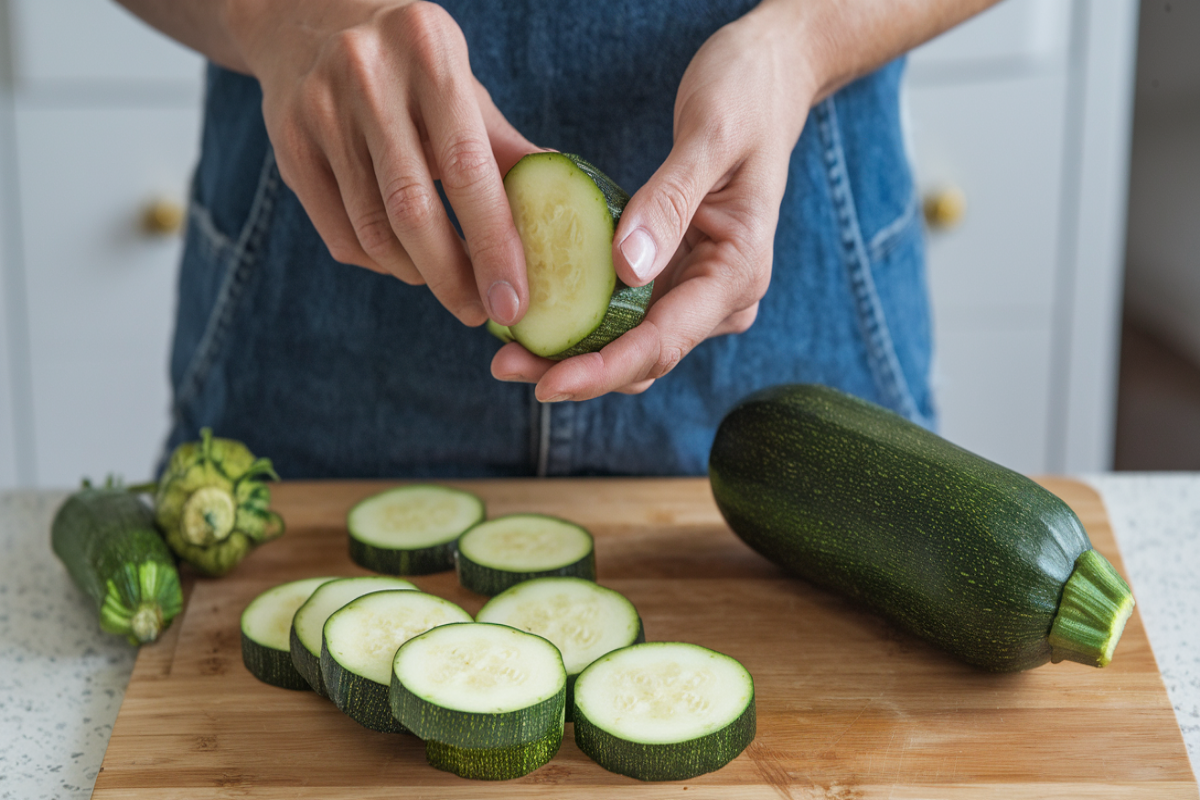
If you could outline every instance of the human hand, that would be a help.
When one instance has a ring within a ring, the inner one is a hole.
[[[434,3],[398,0],[232,0],[227,21],[246,66],[262,85],[264,117],[283,180],[295,192],[335,260],[394,275],[409,285],[427,284],[438,300],[462,322],[476,326],[489,317],[502,324],[513,324],[529,304],[523,250],[511,217],[501,177],[521,156],[537,149],[507,122],[470,70],[465,37],[448,13]],[[465,235],[465,249],[437,195],[433,181],[440,180]]]
[[[493,357],[492,372],[500,380],[536,382],[536,395],[541,401],[584,400],[610,392],[639,393],[665,374],[705,338],[744,331],[753,323],[770,278],[775,228],[787,178],[789,160],[816,91],[816,84],[795,55],[801,48],[765,5],[718,31],[699,49],[682,78],[675,106],[675,141],[667,160],[627,204],[615,233],[613,255],[619,279],[634,287],[655,280],[654,299],[644,321],[600,351],[556,362],[536,357],[516,343],[507,344]]]

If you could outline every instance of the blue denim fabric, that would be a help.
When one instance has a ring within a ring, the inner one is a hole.
[[[932,427],[935,415],[928,381],[931,336],[924,274],[922,229],[899,121],[900,61],[860,80],[815,107],[793,154],[776,237],[772,283],[749,332],[706,341],[642,396],[611,395],[585,402],[540,406],[528,385],[497,382],[490,375],[490,359],[500,344],[485,332],[458,324],[425,289],[333,261],[293,193],[282,183],[262,121],[256,81],[215,67],[209,68],[202,155],[194,179],[171,366],[175,418],[167,449],[209,427],[270,457],[284,477],[416,477],[704,473],[715,426],[737,400],[759,387],[786,382],[818,382],[840,387]],[[754,5],[750,0],[626,0],[601,4],[559,0],[524,0],[495,3],[448,0],[444,4],[464,29],[475,73],[513,124],[537,144],[584,155],[631,192],[644,183],[670,151],[674,94],[689,59],[710,34]]]

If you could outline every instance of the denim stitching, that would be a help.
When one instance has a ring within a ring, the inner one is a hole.
[[[898,217],[875,234],[867,246],[868,256],[872,262],[879,262],[888,256],[903,239],[903,235],[917,215],[918,203],[914,195]]]
[[[247,221],[228,258],[227,272],[206,328],[187,371],[181,381],[174,405],[174,415],[177,422],[182,423],[182,410],[199,393],[232,325],[237,301],[251,277],[274,207],[279,179],[275,164],[273,149],[269,148],[260,175],[259,185]],[[221,238],[216,241],[228,245],[231,241],[212,226],[209,219],[209,226],[203,232],[208,235],[209,228]],[[197,219],[204,221],[204,215],[197,215]]]
[[[843,255],[857,310],[857,316],[868,354],[868,363],[877,386],[891,405],[911,420],[922,419],[900,367],[874,282],[848,176],[833,97],[827,98],[814,109],[818,123],[818,131],[824,146],[823,151],[832,198],[839,227]]]

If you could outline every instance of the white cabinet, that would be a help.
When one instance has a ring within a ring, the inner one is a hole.
[[[914,162],[920,188],[926,198],[957,197],[962,217],[929,232],[928,249],[936,344],[934,379],[945,437],[1006,466],[1029,473],[1097,471],[1110,467],[1119,317],[1118,303],[1136,17],[1134,0],[1008,0],[912,54],[907,89]]]
[[[112,473],[134,482],[150,478],[169,425],[168,361],[181,235],[146,230],[143,219],[148,207],[181,210],[198,150],[203,60],[150,29],[108,0],[0,0],[0,62],[12,65],[0,88],[7,136],[0,134],[0,163],[8,165],[0,211],[0,273],[5,278],[7,343],[0,414],[12,420],[10,442],[0,423],[0,485],[75,486],[84,475],[99,480]]]

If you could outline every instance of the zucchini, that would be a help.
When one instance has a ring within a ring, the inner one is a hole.
[[[524,246],[530,301],[525,315],[508,329],[509,335],[535,355],[557,360],[598,350],[641,322],[651,299],[652,285],[628,287],[617,279],[612,260],[613,238],[617,222],[630,196],[594,166],[575,155],[542,151],[524,157],[505,174],[504,183],[515,226]]]
[[[642,620],[632,603],[618,592],[585,579],[570,577],[546,577],[524,581],[491,598],[476,615],[476,621],[503,624],[542,636],[550,641],[560,650],[567,673],[566,720],[573,721],[573,688],[578,674],[599,657],[611,651],[644,641]]]
[[[463,532],[485,518],[484,502],[472,493],[448,487],[429,484],[414,484],[390,489],[362,500],[351,509],[347,517],[350,556],[355,563],[375,572],[396,575],[421,575],[453,570],[455,542]]]
[[[290,650],[290,632],[293,615],[319,585],[334,579],[330,577],[316,577],[292,581],[271,588],[260,594],[247,605],[240,618],[241,646],[244,665],[254,677],[273,686],[297,690],[309,690],[311,686],[295,667]]]
[[[506,626],[487,623],[470,622],[444,625],[410,639],[397,650],[393,661],[390,694],[392,713],[401,724],[425,741],[431,740],[459,748],[507,748],[540,740],[555,726],[562,723],[565,710],[566,673],[559,650],[546,639]]]
[[[433,767],[466,778],[481,780],[508,780],[523,776],[550,762],[560,748],[565,728],[564,720],[560,719],[540,738],[529,743],[495,748],[473,748],[459,747],[432,740],[425,741],[427,762]]]
[[[567,576],[595,580],[594,541],[590,533],[580,526],[559,518],[537,514],[512,514],[499,517],[476,525],[459,538],[455,558],[459,581],[466,589],[488,596],[497,594],[523,581],[538,577]]]
[[[389,700],[389,690],[393,657],[400,646],[414,636],[443,624],[472,621],[470,615],[454,603],[426,593],[399,589],[375,591],[358,597],[331,614],[323,626],[320,666],[323,683],[329,696],[340,710],[365,727],[382,732],[405,732],[405,728],[392,715]]]
[[[822,587],[842,593],[970,664],[997,671],[1016,671],[1066,659],[1099,667],[1108,664],[1135,602],[1126,583],[1093,547],[1079,519],[1062,500],[1027,478],[959,447],[882,407],[820,385],[783,385],[762,390],[741,401],[720,423],[710,455],[709,474],[715,501],[733,531],[766,558]]]
[[[368,576],[336,579],[318,587],[312,594],[297,610],[293,618],[289,636],[289,646],[294,666],[319,696],[329,696],[321,674],[320,659],[323,627],[331,614],[354,599],[371,592],[392,589],[419,591],[418,587],[406,580],[388,576]]]
[[[609,771],[646,781],[683,780],[720,769],[742,752],[754,738],[756,730],[756,710],[753,678],[739,662],[728,656],[696,645],[676,642],[650,642],[623,648],[601,657],[582,672],[576,681],[574,735],[579,749]]]
[[[83,489],[69,496],[57,510],[51,526],[52,550],[65,566],[74,583],[94,601],[98,611],[100,628],[106,632],[126,637],[131,644],[138,645],[154,641],[182,609],[182,591],[174,557],[155,525],[153,511],[133,494],[120,487],[91,488],[85,481]]]

